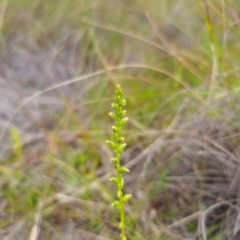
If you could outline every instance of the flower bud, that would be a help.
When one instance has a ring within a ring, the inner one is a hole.
[[[126,110],[122,110],[121,114],[122,116],[126,114]]]
[[[119,137],[118,142],[120,143],[124,141],[124,138],[123,137]]]
[[[117,192],[117,197],[120,199],[121,198],[123,194],[121,190],[120,190],[118,191]]]
[[[117,127],[116,126],[112,126],[112,129],[114,133],[117,133]]]
[[[118,119],[116,114],[112,112],[109,112],[109,116],[115,120],[116,122],[117,120]]]
[[[116,207],[120,207],[121,203],[119,201],[115,201],[110,205]]]
[[[122,201],[124,203],[125,203],[133,196],[131,194],[127,194],[123,196]]]
[[[118,179],[119,178],[113,177],[108,180],[115,183],[118,183],[119,182]]]
[[[127,168],[125,167],[124,167],[123,167],[119,169],[119,173],[126,173],[131,171]]]
[[[123,126],[128,120],[128,118],[126,117],[122,119],[121,118],[120,125],[121,126]]]
[[[113,163],[114,162],[118,160],[116,157],[114,157],[110,159]]]
[[[113,142],[108,140],[105,142],[109,144],[109,145],[113,150],[116,149],[116,144]]]
[[[124,144],[120,144],[120,146],[118,148],[118,152],[121,153],[127,145],[126,143],[122,143]]]
[[[121,179],[120,188],[123,189],[124,185],[124,179],[123,178]]]
[[[121,221],[119,224],[119,229],[122,229],[123,227],[123,223]]]

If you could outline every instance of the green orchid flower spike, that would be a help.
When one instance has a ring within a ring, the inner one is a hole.
[[[131,194],[123,194],[124,181],[123,174],[131,171],[125,167],[121,167],[120,160],[120,156],[127,144],[124,143],[124,139],[121,135],[121,130],[123,126],[128,120],[128,118],[123,116],[127,113],[122,107],[126,105],[126,101],[123,97],[123,93],[121,89],[120,85],[118,85],[115,93],[116,103],[112,103],[112,107],[115,111],[109,113],[110,117],[114,119],[116,125],[112,127],[113,132],[115,137],[115,141],[106,141],[110,147],[115,152],[115,156],[111,160],[113,163],[117,173],[117,177],[111,177],[109,180],[117,185],[117,194],[118,200],[113,202],[112,205],[119,208],[120,216],[120,220],[119,227],[121,231],[120,236],[120,240],[127,240],[125,233],[125,217],[124,204],[131,198]]]

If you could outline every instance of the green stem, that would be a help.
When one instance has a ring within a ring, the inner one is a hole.
[[[119,199],[121,205],[120,206],[120,216],[121,232],[121,240],[125,240],[125,224],[124,220],[125,216],[124,207],[124,203],[122,201],[122,196],[123,198],[122,194]],[[118,191],[122,191],[121,183],[122,175],[118,170],[119,170],[120,166],[120,155],[116,153],[117,158],[119,163],[117,171],[118,171],[118,182],[119,180],[118,187]]]
[[[121,202],[120,213],[122,226],[121,231],[121,240],[125,240],[125,229],[124,216],[125,218],[124,211],[124,204],[122,203]]]

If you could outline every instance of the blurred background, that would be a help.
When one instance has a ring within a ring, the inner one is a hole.
[[[104,140],[112,138],[111,127],[113,123],[108,115],[114,95],[116,85],[121,84],[127,103],[126,109],[129,120],[122,132],[128,145],[122,156],[121,162],[132,171],[125,176],[125,191],[134,195],[126,206],[126,235],[128,240],[229,239],[239,239],[240,215],[239,185],[240,181],[239,151],[240,133],[239,123],[240,109],[239,51],[240,47],[240,3],[235,0],[185,0],[179,1],[153,0],[145,1],[57,0],[0,0],[0,204],[0,237],[5,240],[51,240],[58,239],[119,240],[118,211],[110,206],[116,194],[115,185],[108,182],[108,178],[113,176],[115,170],[110,160],[113,155]]]

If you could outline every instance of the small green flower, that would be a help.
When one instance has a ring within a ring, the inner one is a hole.
[[[121,173],[126,173],[131,171],[129,169],[125,167],[122,167],[117,170]]]
[[[123,97],[123,93],[119,84],[116,89],[115,95],[116,103],[112,103],[111,106],[115,112],[110,112],[109,115],[115,122],[115,126],[112,126],[112,130],[115,137],[115,142],[107,140],[107,144],[115,151],[115,157],[111,158],[111,160],[114,164],[117,173],[117,177],[113,177],[108,180],[115,183],[116,183],[118,188],[117,193],[118,201],[114,201],[111,206],[118,207],[120,212],[120,220],[119,227],[121,231],[120,238],[121,236],[121,240],[127,240],[125,234],[125,224],[124,217],[125,219],[124,205],[131,197],[130,193],[124,195],[122,190],[124,186],[124,179],[122,174],[130,172],[128,168],[124,167],[121,167],[120,162],[120,155],[123,151],[127,145],[124,141],[124,139],[121,135],[121,130],[124,124],[128,121],[128,117],[123,117],[127,112],[121,108],[126,105],[126,101]]]
[[[113,177],[108,180],[110,181],[118,184],[119,182],[118,178],[114,177]]]

